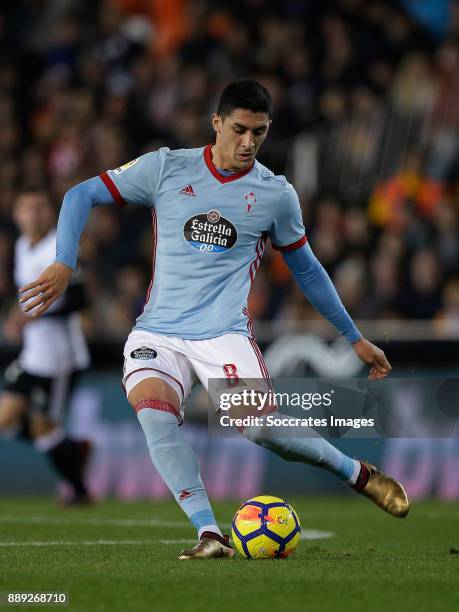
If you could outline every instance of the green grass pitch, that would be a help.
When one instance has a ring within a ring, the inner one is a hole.
[[[178,551],[194,541],[194,534],[180,510],[172,501],[162,503],[138,502],[132,503],[106,502],[91,508],[64,511],[56,508],[51,500],[23,499],[2,499],[0,519],[0,591],[67,591],[71,595],[68,609],[88,612],[107,611],[139,612],[144,611],[232,611],[240,609],[252,612],[286,610],[331,611],[459,611],[459,504],[432,502],[415,503],[409,516],[401,521],[386,515],[365,499],[346,497],[340,498],[288,498],[299,514],[303,529],[332,533],[331,537],[304,541],[288,560],[248,561],[240,557],[230,560],[176,561]],[[214,504],[217,516],[227,529],[239,502]]]

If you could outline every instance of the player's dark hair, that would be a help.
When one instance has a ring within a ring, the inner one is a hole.
[[[249,110],[255,113],[260,112],[267,113],[271,120],[273,113],[273,107],[271,95],[266,88],[255,80],[245,79],[230,83],[223,91],[220,98],[217,110],[217,114],[223,118],[231,114],[235,108],[240,108]]]

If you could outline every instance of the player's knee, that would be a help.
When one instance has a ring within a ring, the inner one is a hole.
[[[58,426],[55,422],[49,419],[46,415],[40,414],[34,414],[30,416],[30,434],[33,439],[35,439],[48,434],[54,430]]]
[[[0,431],[5,431],[16,426],[19,422],[24,410],[23,402],[12,399],[7,396],[0,398]]]
[[[244,429],[242,433],[245,438],[256,444],[265,448],[269,448],[269,447],[272,442],[270,439],[269,434],[266,427],[262,426],[252,426]]]
[[[137,383],[128,393],[128,400],[132,407],[138,412],[138,406],[140,402],[154,401],[167,403],[174,407],[174,409],[179,413],[180,400],[176,392],[168,383],[161,379],[150,377]],[[148,398],[155,398],[153,400]]]
[[[277,454],[288,453],[290,449],[291,444],[289,439],[275,434],[275,432],[270,428],[266,426],[254,426],[246,428],[243,432],[245,438],[266,449]]]
[[[14,420],[7,416],[0,413],[0,432],[4,433],[6,431],[12,427],[17,424],[17,420]]]

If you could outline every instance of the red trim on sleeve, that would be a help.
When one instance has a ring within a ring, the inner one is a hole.
[[[212,175],[221,183],[225,183],[233,181],[238,179],[246,175],[253,169],[254,163],[249,166],[249,167],[237,172],[232,173],[227,176],[222,175],[217,169],[213,163],[211,149],[213,145],[209,144],[204,149],[204,159],[207,166]]]
[[[308,240],[307,236],[305,234],[302,238],[291,244],[283,246],[278,246],[274,244],[272,244],[272,245],[275,250],[284,251],[292,251],[304,245]]]
[[[106,172],[102,172],[99,176],[106,186],[110,192],[115,201],[119,206],[124,207],[126,203],[114,182]]]

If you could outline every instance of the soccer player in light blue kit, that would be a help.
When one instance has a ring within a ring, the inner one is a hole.
[[[138,204],[151,209],[154,244],[153,267],[146,305],[125,345],[123,384],[145,434],[152,461],[175,498],[198,531],[198,545],[180,553],[179,559],[229,557],[234,554],[227,537],[220,533],[202,482],[195,454],[178,428],[183,419],[183,403],[190,391],[193,370],[207,389],[209,378],[250,379],[264,378],[269,384],[269,374],[253,335],[247,305],[248,292],[261,260],[267,239],[279,250],[308,300],[349,340],[359,358],[370,367],[369,379],[383,379],[392,370],[382,350],[362,337],[341,302],[326,272],[313,254],[306,237],[297,193],[283,176],[276,176],[254,158],[267,135],[272,115],[271,94],[256,81],[244,80],[227,85],[211,121],[216,134],[215,144],[203,148],[172,151],[165,147],[75,186],[65,194],[58,225],[56,261],[37,280],[23,288],[20,300],[39,317],[66,289],[76,263],[79,238],[92,206]],[[264,427],[247,427],[242,435],[288,460],[316,465],[327,469],[395,517],[404,517],[410,504],[401,485],[369,464],[349,458],[322,438],[275,437],[267,435]]]

